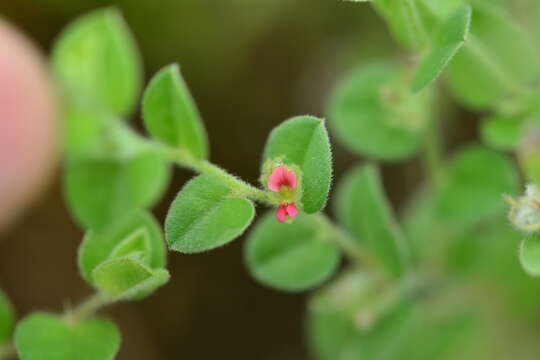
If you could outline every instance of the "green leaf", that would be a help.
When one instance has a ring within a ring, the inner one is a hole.
[[[83,16],[72,23],[62,32],[53,49],[52,60],[53,67],[67,97],[75,99],[82,99],[91,106],[105,109],[123,117],[132,111],[140,89],[142,76],[139,54],[132,36],[127,26],[118,11],[108,8],[95,11]]]
[[[522,240],[519,253],[521,265],[528,274],[532,276],[540,276],[540,237],[535,234],[531,234]]]
[[[394,276],[402,275],[410,261],[410,254],[409,245],[396,221],[393,216],[392,211],[384,192],[381,182],[379,171],[375,166],[365,165],[354,169],[346,175],[338,187],[337,193],[336,212],[340,222],[355,238],[359,243],[371,250],[381,259],[388,272]]]
[[[266,285],[277,289],[289,291],[302,291],[320,284],[331,276],[339,265],[340,255],[336,248],[331,244],[328,238],[331,234],[312,216],[306,215],[299,215],[295,221],[289,224],[281,223],[276,221],[273,213],[268,213],[258,222],[249,236],[245,251],[245,261],[250,272],[257,280]]]
[[[170,177],[170,170],[168,165],[155,153],[151,151],[143,151],[130,156],[118,158],[95,158],[73,159],[68,164],[65,175],[65,190],[67,201],[74,216],[84,228],[98,230],[102,230],[133,211],[152,206],[159,198],[165,189]]]
[[[309,116],[298,116],[285,121],[272,130],[265,147],[263,164],[267,159],[281,158],[285,164],[292,164],[298,166],[302,173],[303,192],[301,200],[302,210],[307,213],[314,213],[323,209],[326,203],[332,179],[332,160],[330,144],[324,120]]]
[[[483,141],[488,145],[498,150],[509,151],[514,149],[519,143],[524,133],[523,124],[521,119],[499,115],[494,115],[483,120],[480,129]]]
[[[171,249],[185,253],[196,253],[212,249],[224,245],[238,237],[242,234],[252,221],[255,213],[254,206],[249,199],[235,197],[228,187],[209,175],[200,175],[188,182],[177,195],[170,207],[165,223],[166,240]]]
[[[431,50],[427,55],[423,57],[417,70],[413,82],[413,91],[419,91],[437,78],[464,43],[467,37],[469,29],[471,17],[471,10],[470,6],[464,6],[452,15],[449,19],[444,22],[438,30],[433,40]]]
[[[156,74],[146,89],[143,100],[143,117],[148,132],[155,138],[169,145],[186,150],[198,159],[208,158],[208,143],[204,127],[197,108],[185,83],[180,73],[177,65],[169,65]]]
[[[435,211],[447,222],[457,226],[467,226],[491,218],[505,210],[505,204],[502,199],[502,194],[513,194],[517,192],[518,184],[518,176],[516,170],[508,158],[501,154],[476,145],[464,148],[452,158],[446,172],[446,179],[436,196],[435,203]]]
[[[120,341],[120,334],[115,324],[107,320],[98,318],[81,321],[74,324],[65,322],[55,315],[39,312],[25,317],[18,325],[15,332],[15,344],[20,360],[112,360],[118,352]]]
[[[163,268],[166,264],[166,250],[160,226],[151,214],[140,211],[138,211],[120,220],[112,226],[101,231],[91,230],[86,234],[79,250],[78,263],[82,275],[89,283],[93,283],[92,272],[99,264],[112,257],[118,257],[118,255],[127,255],[126,251],[130,246],[134,246],[133,250],[138,251],[143,253],[144,263],[152,269]],[[142,233],[149,240],[141,244],[136,242],[140,237],[135,236]]]
[[[88,152],[98,143],[103,125],[108,120],[106,115],[98,109],[80,104],[73,103],[66,106],[63,113],[65,126],[63,134],[64,138],[63,141],[65,150],[67,154],[77,156]]]
[[[13,307],[6,295],[0,290],[0,345],[5,342],[9,341],[12,334],[15,321],[15,316]]]
[[[507,96],[513,93],[521,93],[526,86],[538,76],[538,61],[532,45],[527,35],[501,7],[485,2],[475,2],[474,4],[470,35],[465,46],[454,58],[448,68],[448,82],[455,97],[469,107],[484,108],[496,105]]]
[[[429,114],[430,96],[429,92],[423,92],[417,95],[412,95],[408,85],[402,84],[402,77],[398,69],[389,64],[379,63],[359,67],[347,74],[337,86],[329,101],[328,110],[330,124],[338,140],[349,150],[357,154],[366,156],[379,160],[396,160],[405,158],[414,154],[422,144],[426,127],[429,121]]]
[[[139,299],[148,295],[168,281],[170,276],[167,270],[163,269],[153,270],[137,259],[128,257],[122,258],[113,258],[100,263],[93,271],[92,275],[94,284],[98,290],[111,297],[116,301],[119,300]]]

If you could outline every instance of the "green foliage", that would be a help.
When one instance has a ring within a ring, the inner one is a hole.
[[[517,192],[518,182],[516,170],[506,157],[494,151],[475,145],[464,148],[452,158],[446,172],[446,180],[437,195],[435,209],[447,222],[460,226],[467,226],[490,218],[502,212],[506,206],[500,197],[504,194],[513,194]]]
[[[494,106],[509,95],[521,93],[529,82],[538,75],[538,59],[527,35],[502,8],[484,1],[474,3],[471,30],[466,46],[455,56],[448,68],[448,82],[452,91],[457,98],[466,105],[475,108],[484,108]]]
[[[80,272],[89,283],[93,283],[92,272],[99,264],[109,259],[132,254],[139,255],[139,259],[146,265],[153,269],[163,268],[166,264],[166,251],[160,226],[151,214],[140,211],[133,213],[117,222],[112,226],[101,231],[91,230],[85,235],[83,242],[80,247],[78,260]]]
[[[417,360],[442,359],[455,358],[468,352],[476,324],[473,317],[458,308],[445,307],[442,311],[426,304],[416,305],[406,298],[397,298],[388,302],[381,298],[381,291],[361,273],[350,273],[311,300],[308,310],[308,337],[317,359],[322,360],[389,359]]]
[[[521,264],[527,273],[533,276],[540,276],[540,237],[536,234],[531,234],[522,240],[520,248],[520,260]]]
[[[165,224],[166,241],[171,249],[185,253],[196,253],[212,249],[226,244],[241,235],[252,221],[255,213],[253,204],[249,199],[235,197],[233,192],[225,185],[212,176],[206,175],[201,175],[188,182],[177,195],[170,207]]]
[[[512,150],[519,144],[524,132],[523,124],[521,120],[514,117],[510,117],[502,115],[494,115],[483,120],[480,129],[482,138],[485,143],[494,148],[499,150],[508,151]]]
[[[338,140],[348,149],[360,155],[364,155],[379,160],[399,160],[413,155],[422,145],[426,127],[429,121],[429,108],[431,95],[426,91],[415,96],[410,93],[409,86],[402,82],[402,74],[392,64],[378,63],[360,67],[348,73],[337,86],[330,100],[328,108],[330,123]]]
[[[338,250],[330,243],[332,234],[312,215],[301,215],[290,224],[281,223],[277,222],[273,214],[268,213],[264,218],[259,221],[249,236],[245,251],[245,261],[250,272],[259,282],[274,288],[289,291],[300,291],[316,286],[330,277],[334,272],[339,262],[340,256]]]
[[[303,191],[301,200],[302,210],[307,213],[314,213],[323,209],[326,203],[332,179],[332,160],[330,144],[324,120],[309,116],[300,116],[291,118],[273,129],[266,143],[263,163],[269,159],[280,158],[286,164],[298,166],[302,174]]]
[[[126,116],[133,108],[140,89],[142,75],[139,54],[131,34],[119,13],[112,8],[108,8],[95,11],[83,16],[69,25],[59,37],[54,47],[52,57],[52,65],[67,98],[77,101],[82,100],[91,107],[101,108],[120,116]]]
[[[445,68],[464,43],[467,37],[469,29],[471,17],[471,9],[468,5],[460,9],[441,25],[434,37],[430,51],[422,59],[413,81],[413,91],[419,91],[435,79]]]
[[[206,135],[198,110],[180,73],[177,65],[170,65],[158,72],[148,86],[145,92],[143,102],[143,116],[147,130],[153,137],[171,146],[185,150],[198,159],[202,159],[208,157],[208,147]]]
[[[67,201],[74,216],[85,229],[103,230],[131,212],[151,206],[158,200],[168,183],[170,173],[168,165],[154,151],[142,151],[117,158],[94,158],[74,159],[67,163],[65,178],[65,190]]]
[[[94,283],[98,290],[107,295],[116,301],[121,300],[129,300],[138,299],[148,295],[168,281],[170,277],[168,271],[164,269],[153,270],[140,261],[136,258],[128,257],[121,257],[119,258],[112,258],[101,263],[93,270],[92,275]]]
[[[55,315],[38,312],[25,317],[18,325],[15,332],[15,343],[20,360],[112,360],[118,351],[120,342],[120,334],[115,324],[107,320],[98,318],[81,321],[75,324],[69,323]]]
[[[379,172],[377,168],[371,165],[366,165],[352,170],[347,174],[338,187],[337,193],[336,210],[339,221],[363,246],[369,249],[381,259],[387,271],[394,276],[399,276],[404,273],[410,260],[409,246],[399,226],[393,217],[392,211],[386,198],[382,186]]]
[[[9,300],[5,294],[0,290],[0,345],[5,342],[9,340],[13,331],[15,321],[15,317],[14,310]]]

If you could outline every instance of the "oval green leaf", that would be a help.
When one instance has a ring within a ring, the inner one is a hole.
[[[101,263],[110,258],[127,255],[131,252],[126,253],[127,247],[135,245],[137,247],[130,252],[138,251],[143,253],[144,263],[151,268],[154,269],[165,267],[166,263],[166,250],[160,226],[151,214],[142,211],[138,211],[122,219],[110,227],[100,231],[92,230],[87,233],[79,249],[78,262],[82,276],[89,282],[93,283],[92,274],[93,270]],[[137,235],[142,233],[148,239],[147,243],[137,244],[138,239]]]
[[[101,263],[93,270],[92,274],[93,282],[99,291],[111,297],[114,301],[139,299],[150,294],[169,280],[170,276],[167,270],[163,269],[153,270],[137,259],[128,257],[122,258],[112,258]]]
[[[307,215],[301,215],[293,222],[289,224],[277,222],[273,213],[268,213],[258,222],[249,236],[245,249],[245,261],[250,272],[257,280],[266,285],[278,289],[288,291],[302,291],[318,285],[330,277],[339,265],[340,255],[338,251],[325,237],[325,231],[321,229],[321,225],[314,217]]]
[[[72,159],[66,169],[64,183],[67,201],[74,216],[85,229],[103,230],[131,212],[151,206],[157,201],[165,189],[170,177],[170,170],[168,165],[162,158],[152,151],[143,151],[132,156],[109,159],[94,158]]]
[[[522,266],[527,273],[532,276],[540,276],[540,238],[537,234],[532,234],[522,240],[519,253],[520,257],[520,261]]]
[[[149,133],[156,139],[176,148],[184,149],[198,159],[208,158],[208,143],[204,127],[197,108],[181,75],[177,65],[170,65],[158,72],[151,81],[146,90],[143,99],[143,119]]]
[[[509,151],[513,150],[519,143],[524,133],[523,122],[518,118],[499,115],[494,115],[483,120],[481,126],[480,130],[483,141],[488,145],[498,150]]]
[[[518,176],[516,170],[508,158],[501,154],[477,145],[466,147],[453,157],[446,171],[447,178],[436,195],[435,204],[435,211],[445,221],[456,226],[467,226],[493,217],[504,210],[506,206],[502,198],[502,194],[516,194],[518,186]]]
[[[0,290],[0,346],[5,342],[9,341],[12,334],[15,321],[15,316],[13,307],[6,295]]]
[[[464,6],[458,10],[448,19],[441,25],[434,37],[431,49],[422,59],[413,81],[413,91],[418,91],[420,90],[436,79],[463,45],[467,37],[469,30],[471,18],[471,10],[470,6]]]
[[[132,111],[140,89],[142,77],[141,64],[137,47],[127,26],[118,11],[108,8],[95,11],[83,16],[72,23],[64,30],[54,45],[52,57],[52,65],[66,96],[73,99],[82,100],[92,106],[105,109],[119,116],[125,116]]]
[[[309,116],[297,116],[284,122],[272,130],[265,147],[263,164],[267,159],[281,158],[285,164],[293,164],[299,167],[302,173],[303,194],[301,199],[302,205],[302,210],[307,213],[314,213],[323,209],[326,203],[332,179],[332,158],[330,144],[324,120]]]
[[[409,245],[393,215],[391,208],[383,189],[378,169],[370,164],[351,170],[339,184],[337,192],[336,212],[340,222],[354,237],[364,247],[368,248],[379,257],[390,275],[399,276],[403,274],[411,260]]]
[[[395,67],[389,64],[373,64],[362,66],[350,72],[337,86],[329,102],[328,111],[330,124],[338,140],[349,150],[357,154],[367,156],[379,160],[396,160],[405,158],[414,154],[419,148],[423,140],[426,126],[429,121],[429,92],[424,92],[417,95],[412,95],[407,87],[401,84],[400,73]]]
[[[113,360],[118,351],[120,343],[120,333],[115,324],[108,320],[96,318],[73,323],[68,323],[55,315],[38,312],[25,317],[18,325],[15,332],[15,344],[20,360]]]
[[[209,175],[200,175],[188,182],[177,195],[169,209],[165,223],[166,241],[171,249],[185,253],[196,253],[212,249],[226,244],[241,235],[252,221],[255,213],[254,206],[249,199],[234,197],[228,187]]]
[[[466,44],[463,48],[454,58],[448,68],[447,79],[451,89],[456,98],[468,106],[478,108],[484,108],[496,105],[505,97],[513,93],[520,93],[526,85],[538,76],[538,60],[531,42],[526,33],[517,25],[509,14],[500,6],[486,2],[474,2],[470,34]]]

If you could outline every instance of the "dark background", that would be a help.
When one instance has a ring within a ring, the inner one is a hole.
[[[368,4],[356,4],[333,0],[168,0],[151,1],[0,0],[0,14],[27,34],[45,53],[49,52],[55,37],[67,22],[93,8],[114,4],[121,9],[137,40],[143,56],[147,78],[167,63],[178,62],[202,113],[210,137],[212,161],[254,183],[258,176],[260,154],[269,131],[280,122],[294,115],[311,114],[323,117],[326,98],[339,76],[357,63],[374,59],[404,56],[390,37],[384,25]],[[123,338],[119,359],[280,359],[309,359],[303,336],[303,316],[307,294],[280,293],[264,288],[249,277],[242,262],[242,238],[225,247],[202,255],[169,254],[171,281],[153,296],[140,302],[117,304],[105,312],[119,323]],[[60,175],[62,166],[58,166],[55,179],[40,199],[0,240],[0,286],[11,296],[20,317],[36,309],[58,311],[85,298],[92,291],[77,273],[76,256],[82,233],[71,218],[62,199]],[[414,159],[404,163],[384,166],[385,183],[392,200],[398,209],[419,183],[422,175]],[[474,136],[475,125],[470,114],[458,113],[449,105],[438,113],[457,115],[451,125],[446,123],[447,146],[451,147]],[[174,195],[192,174],[178,168],[167,194],[154,211],[161,221]],[[347,153],[334,143],[336,179],[348,168],[363,160]],[[136,113],[132,123],[140,128],[140,119]]]

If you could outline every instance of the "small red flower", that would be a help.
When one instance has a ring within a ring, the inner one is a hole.
[[[268,188],[272,191],[277,192],[281,191],[283,186],[285,186],[291,189],[296,188],[297,184],[297,178],[295,173],[291,170],[284,166],[277,166],[273,171],[271,175],[268,179]]]
[[[289,203],[287,204],[283,204],[279,205],[279,206],[276,213],[276,217],[279,222],[284,222],[287,220],[287,216],[292,219],[296,217],[298,213],[298,211],[294,203]]]
[[[297,178],[295,172],[284,166],[277,166],[273,171],[271,175],[268,179],[268,187],[271,191],[278,192],[284,190],[295,189],[297,186]],[[298,213],[295,203],[292,201],[285,201],[279,205],[276,213],[276,217],[279,222],[285,222],[288,217],[292,219],[296,217]]]

